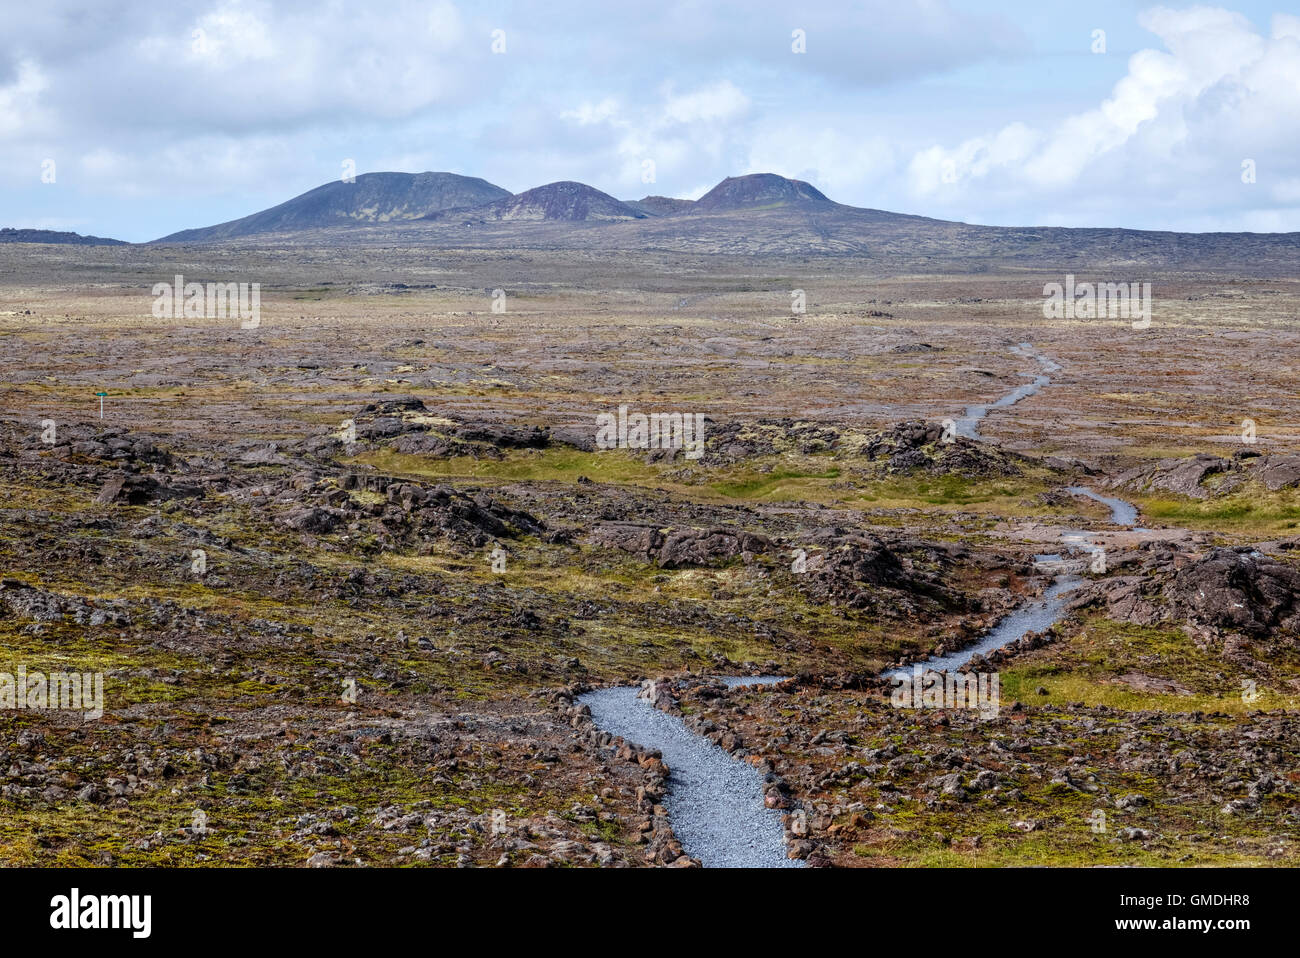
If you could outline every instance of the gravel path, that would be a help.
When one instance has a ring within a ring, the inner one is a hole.
[[[597,690],[580,696],[578,702],[590,707],[594,721],[601,729],[644,747],[658,749],[669,769],[668,790],[664,805],[683,849],[707,867],[801,867],[804,862],[788,858],[779,811],[765,808],[761,777],[756,770],[689,730],[681,720],[637,698],[638,688],[623,687]]]
[[[977,653],[986,654],[1014,641],[1030,631],[1041,631],[1054,623],[1059,617],[1070,592],[1079,587],[1085,580],[1075,575],[1060,575],[1039,599],[1027,603],[1003,619],[975,644],[944,656],[931,658],[921,663],[928,669],[939,671],[959,669]],[[968,407],[964,418],[957,421],[957,435],[981,441],[977,427],[990,410],[1010,406],[1035,393],[1051,382],[1049,374],[1060,370],[1061,366],[1046,356],[1035,353],[1030,343],[1021,343],[1011,352],[1036,360],[1043,370],[1032,381],[1013,390],[989,405]],[[1131,504],[1120,499],[1104,496],[1086,487],[1073,485],[1068,491],[1107,505],[1111,510],[1111,521],[1117,525],[1136,526],[1139,511]],[[1085,530],[1062,530],[1062,542],[1072,551],[1090,551],[1096,547]],[[909,673],[913,669],[910,665],[884,673],[886,677]],[[1037,556],[1040,562],[1061,562],[1061,556],[1053,554]]]
[[[928,670],[941,671],[955,671],[965,664],[977,653],[985,655],[1014,641],[1030,631],[1041,631],[1057,621],[1070,593],[1081,585],[1084,580],[1078,575],[1059,576],[1040,598],[1026,603],[1004,618],[974,644],[946,655],[923,660],[921,664]],[[887,678],[912,672],[910,664],[884,673]]]
[[[786,680],[790,676],[766,675],[764,676],[720,676],[720,680],[729,688],[733,688],[757,685],[772,685]]]
[[[1107,506],[1111,509],[1111,520],[1114,524],[1126,526],[1136,526],[1138,519],[1138,509],[1133,505],[1123,500],[1102,495],[1089,488],[1081,486],[1066,487],[1070,493],[1084,496]],[[1146,531],[1140,529],[1134,531]]]
[[[800,867],[804,862],[787,858],[779,812],[765,808],[761,777],[756,770],[689,730],[679,718],[658,710],[638,697],[638,688],[622,687],[592,691],[579,697],[578,702],[589,706],[597,727],[644,747],[659,750],[670,771],[665,805],[682,848],[707,867]],[[1024,605],[1003,619],[974,645],[923,663],[927,669],[941,671],[957,670],[977,653],[985,654],[1012,642],[1029,632],[1043,630],[1058,620],[1069,594],[1085,580],[1075,575],[1062,575],[1037,599]],[[957,434],[979,440],[978,425],[991,409],[1008,407],[1040,390],[1061,366],[1038,354],[1026,343],[1012,349],[1015,353],[1036,359],[1044,372],[987,406],[971,406],[957,423]],[[1068,490],[1110,506],[1115,524],[1135,525],[1138,510],[1122,500],[1102,496],[1082,486]],[[722,677],[729,687],[778,682],[779,676],[746,677]],[[1087,548],[1090,544],[1086,532],[1069,530],[1063,537],[1066,545]],[[885,677],[910,673],[912,665],[885,672]]]
[[[955,421],[955,432],[957,436],[977,440],[981,440],[978,430],[981,422],[991,410],[1009,407],[1034,394],[1051,382],[1048,373],[1058,372],[1062,368],[1048,357],[1033,352],[1031,344],[1023,343],[1011,348],[1012,353],[1037,360],[1043,372],[1035,376],[1031,382],[1020,386],[987,405],[968,406],[963,417]]]

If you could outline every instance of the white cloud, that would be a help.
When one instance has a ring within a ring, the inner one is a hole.
[[[18,63],[16,80],[7,86],[0,86],[0,138],[12,136],[31,136],[46,120],[39,109],[41,96],[48,86],[48,79],[35,61],[29,59]]]
[[[877,135],[863,137],[838,129],[822,118],[806,117],[795,120],[784,120],[766,125],[756,133],[745,168],[736,172],[769,172],[810,182],[833,199],[865,190],[869,193],[894,173],[898,161],[897,150],[888,137]]]
[[[213,63],[237,63],[270,59],[276,54],[267,24],[254,13],[236,2],[230,2],[200,18],[191,34],[191,53],[197,59]]]
[[[585,102],[573,110],[562,111],[560,115],[562,119],[571,120],[582,126],[587,126],[606,122],[614,118],[618,112],[618,103],[613,97],[607,97],[597,103]]]
[[[458,8],[449,0],[438,0],[430,5],[428,16],[428,39],[438,51],[446,51],[462,45],[466,39],[466,28]]]
[[[1293,177],[1279,180],[1272,189],[1272,196],[1277,203],[1285,205],[1293,205],[1300,204],[1300,177]]]
[[[560,118],[581,128],[603,128],[608,135],[603,149],[607,168],[616,171],[608,188],[634,192],[661,192],[657,185],[660,173],[688,174],[695,166],[715,163],[750,107],[750,98],[730,80],[721,80],[679,92],[671,82],[660,86],[657,100],[626,110],[612,97],[580,103],[577,107],[561,111]],[[646,182],[647,160],[655,172],[655,179]]]
[[[594,11],[594,0],[497,7],[452,0],[171,0],[166,4],[42,0],[7,23],[0,41],[0,189],[0,202],[18,218],[63,213],[55,203],[112,219],[90,225],[102,235],[142,236],[119,223],[123,208],[169,222],[148,236],[244,214],[337,176],[341,159],[352,156],[361,169],[454,169],[521,190],[553,179],[578,179],[624,197],[654,193],[697,197],[726,175],[768,171],[807,180],[839,201],[977,222],[1232,228],[1233,224],[1300,229],[1300,15],[1277,14],[1265,30],[1233,11],[1207,6],[1149,9],[1138,17],[1152,41],[1134,55],[1049,60],[1044,51],[1060,41],[1046,29],[1026,38],[1016,15],[974,13],[966,0],[863,0],[859,3],[791,5],[787,0],[673,0]],[[1114,70],[1109,91],[1082,102],[1070,98],[1101,70]],[[39,184],[44,157],[59,161],[58,189]],[[807,31],[808,53],[792,54],[788,37],[795,26]],[[510,53],[491,55],[489,32],[506,29]],[[1242,159],[1257,161],[1258,183],[1240,182]],[[1065,73],[1039,85],[1026,64]],[[644,183],[645,160],[655,163],[656,181]]]
[[[708,86],[683,94],[673,94],[671,85],[667,88],[662,115],[664,125],[675,123],[686,124],[704,122],[727,121],[738,117],[743,114],[750,104],[749,98],[729,80],[723,80]]]
[[[1071,191],[1121,196],[1161,183],[1195,183],[1208,195],[1228,196],[1241,186],[1239,175],[1243,156],[1269,155],[1259,174],[1276,176],[1273,195],[1280,202],[1292,195],[1286,180],[1300,171],[1300,18],[1283,15],[1274,18],[1271,38],[1262,36],[1243,15],[1209,6],[1175,10],[1159,7],[1140,14],[1139,23],[1160,38],[1166,50],[1140,50],[1129,59],[1126,74],[1098,107],[1063,118],[1054,128],[1034,129],[1016,122],[992,134],[970,138],[954,146],[933,146],[916,152],[909,165],[909,187],[916,197],[964,197],[980,191],[1016,189],[1042,204]],[[1269,219],[1300,230],[1300,211]]]

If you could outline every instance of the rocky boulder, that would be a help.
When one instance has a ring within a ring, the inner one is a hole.
[[[772,547],[771,540],[741,529],[722,527],[700,530],[663,531],[651,525],[634,523],[602,523],[591,530],[587,537],[587,542],[604,547],[618,549],[655,563],[666,570],[690,566],[715,566],[733,559],[769,551]]]
[[[1250,472],[1270,491],[1277,491],[1300,484],[1300,456],[1286,455],[1261,457]]]
[[[296,509],[281,518],[281,524],[298,531],[316,535],[328,533],[338,526],[346,517],[345,513],[337,509],[310,506]]]
[[[591,544],[602,547],[616,549],[639,557],[647,561],[652,561],[662,547],[665,539],[665,533],[656,526],[632,523],[603,523],[594,527],[587,536],[587,541]]]
[[[1291,630],[1300,627],[1300,569],[1256,552],[1239,552],[1228,549],[1216,549],[1210,555],[1177,571],[1167,591],[1174,603],[1188,618],[1221,628],[1266,635],[1279,627]]]
[[[661,568],[671,569],[687,566],[705,566],[719,564],[738,557],[768,551],[772,543],[765,537],[737,529],[715,528],[706,530],[683,530],[670,534],[659,551],[657,562]]]
[[[1017,475],[1021,470],[1020,458],[1003,452],[992,446],[961,437],[943,441],[945,431],[942,424],[910,419],[871,436],[858,452],[860,456],[882,465],[889,474],[924,472],[934,475],[961,475],[973,477]]]
[[[1114,478],[1109,484],[1113,488],[1124,487],[1140,491],[1164,490],[1195,498],[1235,492],[1248,480],[1257,481],[1271,492],[1300,485],[1300,455],[1262,455],[1254,448],[1238,450],[1231,459],[1202,453],[1188,458],[1162,460],[1154,464],[1136,467]],[[1216,474],[1227,474],[1211,488],[1203,484],[1205,479]]]
[[[1200,454],[1189,458],[1163,459],[1152,465],[1139,466],[1116,477],[1107,484],[1112,488],[1128,488],[1140,491],[1164,490],[1196,498],[1204,498],[1208,493],[1200,484],[1209,475],[1231,470],[1233,461],[1208,454]]]
[[[905,560],[889,545],[876,537],[851,535],[829,544],[826,552],[807,557],[807,589],[813,600],[863,610],[878,610],[891,616],[909,615],[920,611],[922,606],[952,608],[962,607],[965,603],[961,596],[947,587],[937,573],[918,569],[912,559]],[[935,548],[931,556],[939,563],[951,558],[944,548]]]
[[[202,486],[190,483],[177,483],[147,475],[128,473],[115,473],[107,479],[94,500],[101,505],[114,504],[141,505],[178,498],[188,498],[202,496],[204,492]]]
[[[537,426],[517,426],[478,422],[467,422],[456,425],[448,430],[451,434],[464,441],[478,443],[483,443],[500,448],[546,448],[549,444],[549,435],[547,431]]]
[[[1214,632],[1234,632],[1256,636],[1269,636],[1279,631],[1300,631],[1300,568],[1245,546],[1237,549],[1216,548],[1201,557],[1163,551],[1144,561],[1139,574],[1107,577],[1088,586],[1071,603],[1072,608],[1103,607],[1111,618],[1142,624],[1169,622],[1189,625]]]

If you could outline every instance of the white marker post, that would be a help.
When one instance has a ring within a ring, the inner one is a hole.
[[[102,421],[104,414],[104,397],[106,397],[108,393],[100,391],[95,394],[100,398],[100,404],[99,417]]]

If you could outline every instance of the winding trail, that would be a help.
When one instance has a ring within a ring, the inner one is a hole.
[[[674,831],[685,852],[707,867],[801,867],[804,862],[788,858],[780,812],[765,807],[762,778],[757,770],[687,728],[680,718],[659,710],[638,696],[640,690],[632,686],[596,690],[582,695],[576,701],[591,708],[592,719],[601,729],[647,748],[659,749],[669,770],[668,788],[664,803]],[[745,678],[725,677],[727,685],[764,684],[779,681],[780,677]]]
[[[1139,513],[1136,507],[1126,501],[1102,495],[1087,487],[1079,486],[1069,486],[1066,490],[1072,494],[1084,496],[1107,506],[1111,509],[1111,523],[1123,526],[1133,526],[1135,531],[1145,531],[1137,526]]]
[[[595,724],[605,731],[661,753],[669,771],[665,808],[684,850],[707,867],[801,867],[804,862],[788,858],[780,812],[764,807],[763,781],[758,771],[690,730],[680,718],[654,708],[633,686],[594,690],[578,697],[578,703],[589,707]],[[1024,603],[968,648],[921,662],[927,670],[957,670],[976,654],[985,654],[1011,643],[1030,631],[1040,631],[1059,621],[1070,593],[1087,580],[1076,574],[1060,574],[1042,596]],[[1023,342],[1011,351],[1038,361],[1042,372],[989,405],[968,406],[964,417],[956,422],[956,434],[980,442],[979,425],[991,410],[1007,408],[1040,391],[1061,367],[1049,358],[1033,352],[1031,345]],[[1108,505],[1115,525],[1134,526],[1139,513],[1132,504],[1074,485],[1068,491]],[[1059,536],[1067,552],[1097,548],[1086,530],[1064,529]],[[782,676],[721,677],[728,687],[779,682]],[[1042,555],[1039,567],[1065,562],[1058,555]],[[913,670],[913,662],[883,674],[888,677]]]
[[[1015,641],[1030,631],[1040,631],[1055,623],[1060,617],[1070,593],[1079,587],[1085,580],[1078,575],[1060,575],[1044,592],[1041,598],[1027,602],[1005,617],[992,629],[972,645],[943,656],[933,657],[919,662],[927,671],[953,671],[959,669],[978,653],[984,655]],[[886,678],[912,672],[913,662],[883,673]]]
[[[956,435],[978,441],[984,439],[979,434],[978,429],[981,422],[993,410],[1009,407],[1036,393],[1051,382],[1049,374],[1061,370],[1060,365],[1047,357],[1033,352],[1031,344],[1023,343],[1011,348],[1011,352],[1036,360],[1043,371],[1033,377],[1032,381],[1015,388],[989,405],[975,405],[967,407],[964,416],[954,421]]]
[[[904,665],[883,673],[886,678],[911,672],[915,664],[921,664],[926,670],[949,671],[961,668],[977,654],[983,655],[1014,642],[1029,632],[1046,629],[1060,619],[1070,593],[1087,581],[1079,574],[1058,574],[1040,598],[1028,601],[1006,617],[973,644],[955,652]],[[1061,370],[1060,365],[1046,356],[1034,352],[1030,343],[1021,343],[1010,351],[1037,360],[1042,370],[1030,383],[1020,386],[988,405],[967,407],[965,418],[956,421],[958,435],[984,442],[977,429],[990,410],[1009,407],[1036,393],[1051,382],[1050,374]],[[1111,511],[1110,521],[1119,526],[1134,527],[1134,531],[1145,531],[1136,526],[1140,514],[1135,506],[1121,499],[1105,496],[1085,486],[1069,486],[1066,491],[1105,504]],[[1061,529],[1059,537],[1067,553],[1092,552],[1099,548],[1087,529]],[[1038,568],[1049,571],[1054,567],[1067,567],[1072,563],[1058,554],[1036,556]]]

